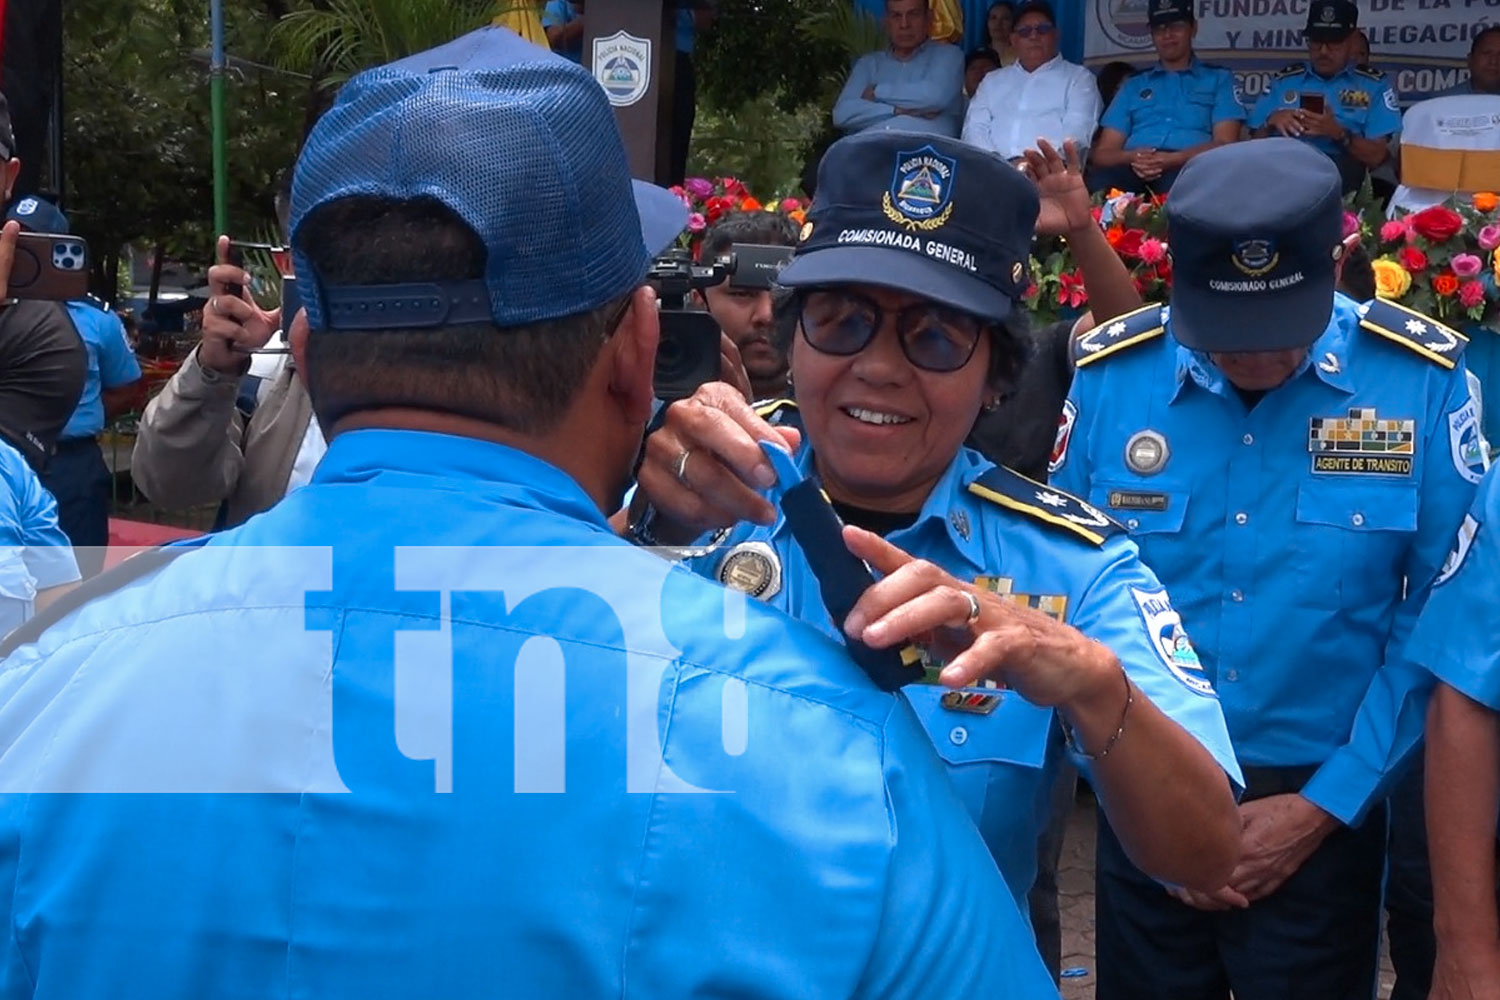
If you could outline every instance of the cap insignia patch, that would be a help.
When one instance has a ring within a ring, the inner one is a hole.
[[[1250,277],[1260,277],[1272,270],[1279,262],[1279,253],[1273,240],[1267,239],[1249,239],[1236,241],[1233,245],[1232,261],[1237,269]]]
[[[929,145],[919,150],[898,152],[890,186],[883,198],[882,208],[887,219],[910,230],[930,231],[943,226],[952,214],[952,190],[957,163],[953,158],[944,156]]]

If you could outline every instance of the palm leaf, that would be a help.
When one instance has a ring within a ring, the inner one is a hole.
[[[327,9],[302,9],[287,14],[272,30],[272,45],[279,53],[278,63],[285,69],[317,75],[328,84],[339,84],[359,72],[437,46],[485,25],[500,14],[536,8],[533,0],[332,0]]]

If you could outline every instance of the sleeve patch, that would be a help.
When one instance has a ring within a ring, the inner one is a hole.
[[[1398,111],[1398,101],[1394,90],[1386,89],[1384,97],[1385,105],[1390,111]]]
[[[1162,662],[1175,678],[1194,693],[1208,697],[1216,697],[1215,691],[1203,671],[1201,663],[1181,623],[1180,614],[1172,607],[1167,591],[1163,589],[1151,591],[1130,587],[1131,594],[1137,606],[1154,648]]]
[[[1442,585],[1459,571],[1471,548],[1480,526],[1479,522],[1471,514],[1467,514],[1460,526],[1454,548],[1447,557],[1434,583],[1434,587]]]
[[[1065,401],[1059,419],[1059,424],[1048,466],[1049,475],[1058,472],[1065,464],[1072,433],[1077,418],[1077,408],[1070,398]]]
[[[1464,479],[1474,484],[1480,483],[1489,467],[1487,451],[1480,429],[1478,402],[1471,396],[1467,402],[1457,410],[1447,415],[1451,455],[1455,468]]]

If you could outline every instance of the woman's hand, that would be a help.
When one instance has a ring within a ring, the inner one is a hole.
[[[915,558],[871,532],[848,525],[843,532],[847,548],[883,576],[865,592],[845,621],[845,633],[874,648],[885,648],[913,642],[923,644],[948,662],[940,675],[943,685],[956,688],[970,686],[983,679],[997,681],[1040,706],[1066,707],[1107,698],[1117,714],[1122,690],[1119,661],[1103,646],[1041,612],[961,582],[932,563]],[[978,617],[971,619],[973,609],[977,601]]]
[[[1093,207],[1084,179],[1080,155],[1076,143],[1071,140],[1065,141],[1062,155],[1047,140],[1038,140],[1038,147],[1023,154],[1026,171],[1036,183],[1041,202],[1036,231],[1039,235],[1065,236],[1097,225],[1092,214]]]
[[[670,404],[662,427],[647,438],[644,458],[638,476],[639,490],[657,510],[656,536],[667,544],[682,544],[705,532],[749,521],[767,525],[775,520],[775,508],[758,492],[776,484],[775,472],[758,445],[767,440],[796,451],[802,438],[796,429],[771,427],[752,410],[740,389],[720,381],[702,385],[693,396]]]

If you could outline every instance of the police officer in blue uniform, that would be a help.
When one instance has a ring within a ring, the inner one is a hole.
[[[1211,150],[1186,167],[1167,207],[1175,274],[1171,312],[1155,306],[1101,325],[1079,339],[1068,436],[1054,480],[1124,521],[1179,606],[1220,697],[1246,780],[1244,857],[1227,883],[1212,894],[1168,893],[1129,862],[1108,830],[1101,831],[1097,928],[1100,1000],[1170,996],[1176,998],[1367,998],[1374,993],[1385,829],[1382,800],[1421,733],[1425,675],[1400,652],[1483,468],[1470,448],[1478,418],[1462,365],[1463,336],[1391,302],[1334,298],[1342,215],[1339,178],[1331,162],[1304,143],[1277,138]],[[1248,201],[1239,195],[1250,189],[1277,191],[1277,197]]]
[[[1198,29],[1191,0],[1149,0],[1148,13],[1151,37],[1160,62],[1125,80],[1100,121],[1100,132],[1091,150],[1090,190],[1168,191],[1182,166],[1201,151],[1238,140],[1245,113],[1236,96],[1233,75],[1228,69],[1199,62],[1192,48]]]
[[[120,585],[13,652],[0,671],[0,990],[6,997],[482,997],[1047,997],[1055,992],[1038,958],[1023,946],[1026,928],[907,705],[873,686],[837,643],[759,604],[727,616],[724,590],[621,541],[603,516],[620,502],[650,412],[658,319],[647,268],[687,220],[668,192],[632,182],[608,101],[586,70],[493,27],[351,80],[308,138],[295,173],[291,240],[305,306],[289,338],[330,447],[312,482],[276,507],[126,582],[105,574],[85,586]],[[39,794],[123,790],[171,795]]]
[[[31,618],[38,606],[44,608],[80,579],[73,551],[58,522],[56,503],[20,452],[0,438],[0,633],[7,633]]]
[[[726,385],[711,385],[668,409],[664,426],[649,438],[639,486],[652,506],[636,512],[635,531],[644,541],[677,542],[700,530],[716,531],[686,552],[694,570],[785,610],[836,638],[848,635],[888,647],[945,623],[961,630],[954,664],[928,650],[926,681],[904,689],[1019,902],[1031,888],[1051,775],[1065,752],[1060,720],[1076,727],[1094,704],[1100,739],[1074,739],[1074,748],[1116,822],[1132,827],[1132,851],[1161,877],[1201,885],[1224,872],[1236,849],[1230,776],[1236,775],[1216,703],[1170,600],[1119,527],[1094,507],[991,463],[962,444],[982,405],[1013,379],[1020,360],[1012,310],[1025,286],[1023,264],[1038,215],[1037,191],[1023,174],[959,141],[874,131],[836,142],[820,166],[818,192],[795,255],[778,278],[799,296],[799,331],[789,346],[795,397],[753,411]],[[844,622],[831,619],[807,553],[777,510],[790,484],[758,480],[757,439],[793,444],[800,477],[816,478],[845,522],[857,528],[849,547],[886,576]],[[991,673],[1025,696],[970,685]],[[1030,166],[1038,177],[1050,171],[1035,151]]]
[[[82,394],[56,445],[56,450],[42,473],[42,482],[57,500],[59,523],[73,546],[83,577],[90,577],[102,570],[108,539],[108,522],[112,498],[112,476],[97,441],[107,421],[130,409],[142,373],[119,318],[94,299],[84,298],[62,304],[88,352],[88,365]],[[29,196],[16,203],[7,216],[20,222],[24,230],[47,233],[69,233],[68,218],[50,202]]]
[[[1299,139],[1322,151],[1337,163],[1345,193],[1358,189],[1367,174],[1390,158],[1389,138],[1400,130],[1401,118],[1395,94],[1381,72],[1366,66],[1349,65],[1357,28],[1358,8],[1351,0],[1315,0],[1309,5],[1306,32],[1309,61],[1291,65],[1272,77],[1269,90],[1254,105],[1247,124],[1259,136],[1278,135]]]
[[[1429,995],[1434,998],[1483,997],[1500,985],[1500,915],[1497,911],[1497,818],[1500,814],[1500,621],[1495,592],[1500,575],[1500,473],[1491,471],[1481,484],[1405,651],[1410,658],[1432,672],[1438,681],[1429,713],[1426,747],[1427,817],[1438,951]]]

